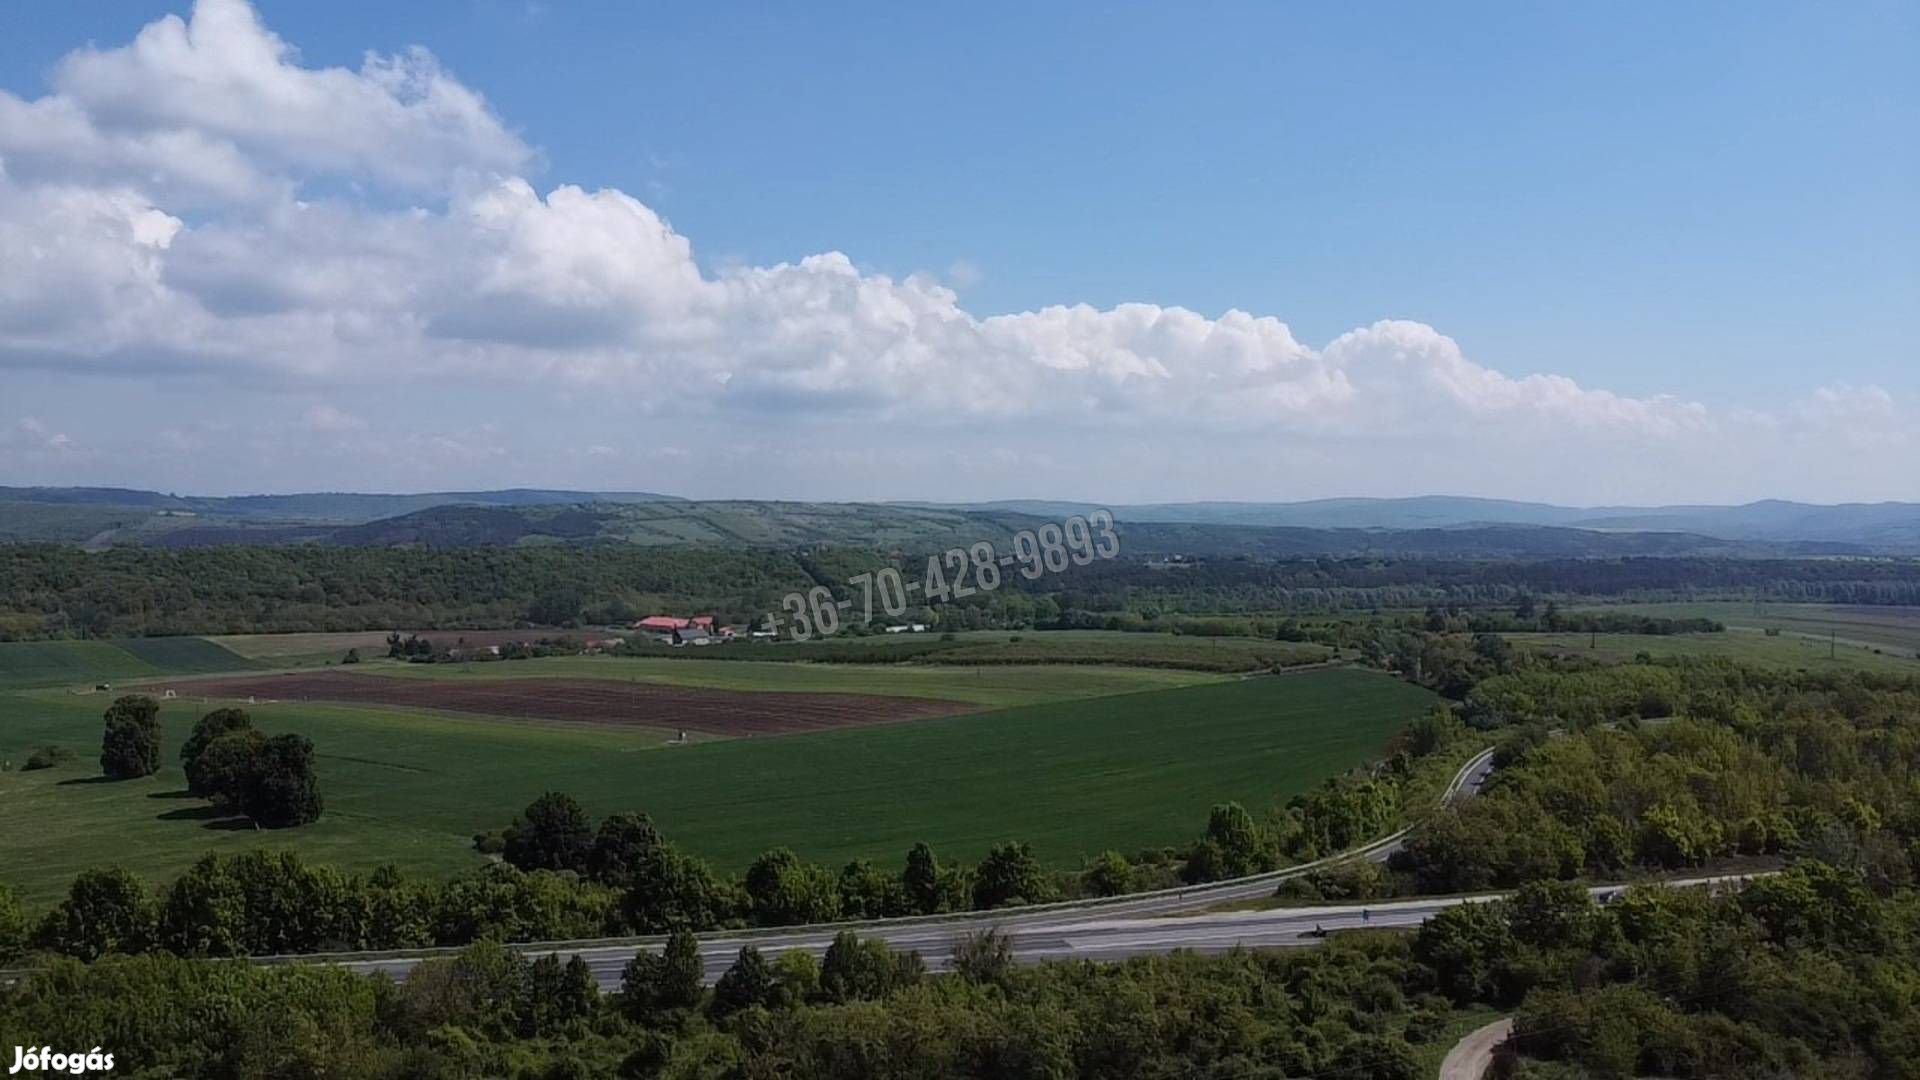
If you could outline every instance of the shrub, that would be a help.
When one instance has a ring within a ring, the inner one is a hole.
[[[34,750],[28,757],[23,767],[23,771],[31,771],[51,768],[65,763],[73,759],[74,753],[64,746],[48,745]]]

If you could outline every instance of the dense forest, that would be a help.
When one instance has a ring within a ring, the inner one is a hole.
[[[684,546],[635,546],[448,548],[222,547],[173,551],[133,548],[93,552],[51,545],[0,545],[0,640],[328,630],[484,628],[622,623],[657,610],[708,611],[743,624],[778,608],[783,594],[823,584],[846,596],[849,577],[893,562],[912,580],[925,566],[898,554],[843,546],[802,551]],[[1144,560],[1124,557],[1028,579],[1008,573],[999,588],[939,606],[930,616],[948,629],[1079,626],[1180,630],[1182,620],[1255,614],[1279,616],[1413,608],[1520,609],[1540,596],[1574,600],[1742,599],[1870,604],[1920,604],[1920,561],[1889,559],[1624,558],[1481,561],[1409,558]]]

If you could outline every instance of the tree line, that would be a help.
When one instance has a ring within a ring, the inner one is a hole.
[[[320,545],[85,551],[54,545],[0,545],[0,640],[411,628],[436,629],[622,624],[657,610],[710,612],[743,626],[776,609],[783,594],[823,584],[840,590],[853,573],[895,563],[916,575],[921,568],[899,553],[839,548],[803,552],[609,544],[574,547],[369,548]],[[1516,609],[1541,597],[1599,600],[1739,599],[1869,604],[1920,604],[1920,559],[1757,559],[1678,557],[1512,560],[1408,558],[1217,558],[1166,564],[1122,557],[1029,580],[1014,574],[1002,588],[933,608],[942,629],[1087,627],[1249,633],[1221,616],[1260,618],[1251,632],[1264,637],[1285,616],[1403,608]]]
[[[948,957],[951,975],[929,976],[924,958],[845,932],[820,955],[741,948],[709,987],[696,935],[682,929],[631,956],[613,993],[605,993],[580,957],[521,954],[489,941],[418,965],[404,982],[317,965],[258,966],[161,954],[52,960],[0,993],[0,1026],[64,1048],[111,1044],[119,1067],[134,1075],[430,1077],[673,1077],[904,1078],[1344,1077],[1415,1080],[1462,1030],[1463,1009],[1490,1007],[1517,1014],[1516,1037],[1495,1067],[1503,1077],[1859,1078],[1909,1076],[1920,1029],[1920,909],[1909,890],[1884,896],[1854,872],[1811,860],[1734,892],[1635,886],[1604,906],[1578,885],[1533,881],[1501,901],[1450,906],[1413,933],[1337,933],[1319,948],[1016,965],[1007,941],[988,931],[962,939]]]

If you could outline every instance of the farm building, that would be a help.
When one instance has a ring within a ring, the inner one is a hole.
[[[700,615],[689,618],[667,615],[650,615],[632,624],[631,629],[659,633],[669,633],[682,629],[696,627],[711,631],[716,621],[712,615]]]

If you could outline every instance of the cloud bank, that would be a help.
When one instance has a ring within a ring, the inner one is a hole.
[[[1232,310],[1216,316],[1146,303],[975,315],[936,277],[870,273],[839,251],[763,267],[702,268],[691,242],[645,203],[619,190],[536,184],[539,154],[424,48],[367,55],[357,70],[309,68],[242,0],[199,0],[189,20],[163,17],[122,48],[76,50],[57,67],[42,98],[0,97],[0,381],[21,399],[0,446],[0,466],[44,482],[134,480],[102,474],[137,438],[177,489],[464,485],[517,482],[673,488],[698,494],[925,497],[1043,494],[1138,498],[1243,497],[1462,490],[1572,500],[1912,495],[1895,462],[1916,448],[1908,410],[1879,388],[1824,387],[1790,410],[1716,409],[1667,397],[1625,397],[1552,375],[1509,376],[1478,363],[1432,326],[1386,318],[1313,348],[1276,318]],[[61,415],[55,451],[35,396]],[[917,478],[945,470],[950,489],[929,492]],[[116,415],[90,429],[90,407]]]

